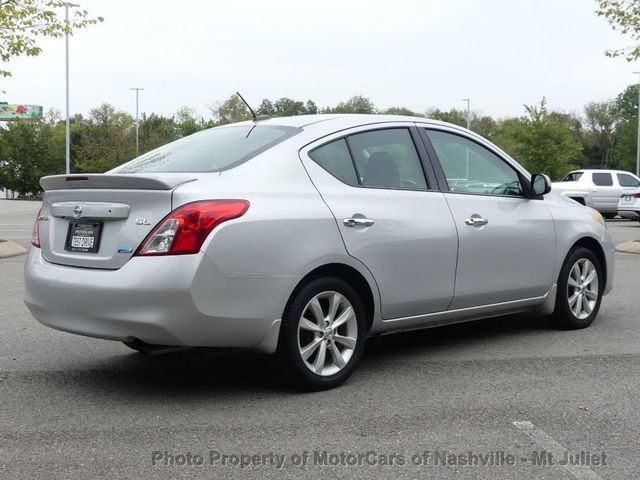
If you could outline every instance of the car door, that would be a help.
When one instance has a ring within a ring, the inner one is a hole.
[[[512,301],[542,296],[552,287],[556,249],[553,219],[543,199],[532,199],[527,196],[528,187],[522,173],[489,146],[456,130],[430,129],[422,130],[428,148],[438,161],[433,163],[447,190],[445,195],[459,233],[459,247],[455,290],[451,309],[456,309]]]
[[[378,285],[381,301],[381,315],[385,320],[447,310],[453,296],[457,250],[457,234],[455,225],[443,194],[435,189],[435,178],[431,171],[424,172],[429,166],[421,161],[419,150],[424,153],[424,148],[414,126],[406,124],[359,128],[328,137],[303,149],[299,154],[311,179],[335,217],[348,253],[359,260],[371,271]]]
[[[591,192],[594,208],[603,213],[613,213],[617,211],[618,203],[620,199],[620,193],[618,187],[614,183],[612,172],[605,171],[600,172],[587,172],[587,175],[591,174],[592,187]]]

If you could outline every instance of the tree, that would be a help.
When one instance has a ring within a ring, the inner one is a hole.
[[[361,95],[356,95],[344,102],[340,102],[336,107],[330,108],[325,110],[325,113],[344,113],[367,114],[372,114],[376,112],[375,106],[370,99]]]
[[[390,107],[383,111],[384,114],[392,115],[413,116],[420,116],[420,115],[413,111],[407,108],[403,107]]]
[[[245,104],[238,95],[234,94],[226,100],[211,107],[211,111],[215,119],[221,124],[229,124],[251,119],[251,115]]]
[[[598,16],[604,17],[614,30],[620,31],[621,33],[630,37],[635,44],[628,47],[606,51],[606,55],[610,57],[615,57],[624,56],[628,62],[637,60],[640,56],[640,0],[598,0],[599,7],[597,11]]]
[[[257,111],[257,114],[264,115],[271,117],[275,117],[292,116],[308,114],[316,114],[318,110],[316,105],[313,101],[309,100],[306,102],[294,100],[286,97],[283,97],[274,102],[268,99],[263,99]]]
[[[202,119],[200,121],[196,119],[195,111],[189,107],[183,106],[176,112],[175,118],[176,126],[181,137],[187,136],[201,130],[206,127],[206,126]]]
[[[75,135],[75,147],[72,157],[74,171],[84,172],[101,173],[111,169],[135,157],[135,135],[134,120],[129,114],[117,110],[112,106],[106,103],[91,110],[88,119],[74,125]]]
[[[584,109],[585,113],[585,125],[587,128],[583,135],[583,140],[586,157],[591,165],[598,168],[617,168],[617,163],[614,153],[615,150],[617,122],[616,108],[614,101],[605,101],[603,102],[592,102],[586,105]]]
[[[75,31],[103,21],[103,17],[95,17],[91,18],[86,10],[74,10],[73,17],[68,23],[60,19],[56,10],[64,7],[65,2],[61,0],[2,0],[0,4],[0,60],[6,64],[12,57],[23,56],[37,56],[42,52],[37,43],[37,37],[51,37],[58,38],[67,33],[71,34]],[[0,70],[0,75],[6,77],[12,74],[6,70]]]
[[[139,132],[140,148],[140,154],[142,154],[171,142],[181,137],[180,132],[173,118],[169,118],[157,115],[153,113],[148,116],[144,113],[140,126]]]
[[[616,114],[618,118],[618,123],[616,131],[616,142],[613,148],[613,152],[617,160],[618,167],[625,170],[635,172],[636,167],[638,115],[638,84],[632,84],[616,97],[615,104]]]
[[[0,130],[0,180],[0,184],[21,194],[34,194],[42,190],[38,180],[43,176],[56,174],[64,172],[64,127],[60,128],[54,117],[50,116],[49,118],[31,122],[15,122]]]
[[[494,137],[494,142],[515,158],[531,171],[545,173],[555,179],[559,179],[574,168],[574,162],[580,158],[581,152],[581,145],[573,134],[571,123],[564,117],[548,111],[544,97],[538,106],[525,106],[526,115],[520,118],[504,120]]]
[[[442,121],[454,124],[459,126],[466,127],[467,120],[466,119],[466,111],[460,110],[455,108],[447,111],[440,110],[439,108],[433,108],[426,111],[426,116],[431,119]]]

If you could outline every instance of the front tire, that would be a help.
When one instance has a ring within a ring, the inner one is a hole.
[[[347,282],[335,277],[325,277],[312,280],[296,293],[285,313],[280,348],[294,383],[305,390],[315,391],[333,388],[343,383],[353,372],[363,353],[366,334],[365,310],[357,292]]]
[[[589,327],[597,316],[600,307],[604,285],[604,279],[600,262],[595,254],[590,249],[579,247],[572,250],[567,257],[560,272],[554,315],[555,322],[560,328],[569,329],[579,329]]]

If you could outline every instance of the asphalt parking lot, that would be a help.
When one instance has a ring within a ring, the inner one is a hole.
[[[446,478],[627,479],[639,477],[640,387],[640,255],[617,253],[614,291],[604,299],[598,320],[590,329],[570,332],[553,330],[544,318],[522,315],[383,337],[380,342],[371,341],[359,370],[338,390],[309,394],[293,393],[281,380],[279,363],[272,358],[245,352],[196,351],[146,358],[117,343],[74,336],[43,327],[32,318],[22,303],[24,255],[0,261],[0,479],[166,478],[272,478],[399,479]],[[11,238],[27,247],[38,204],[34,202],[0,201],[0,238]],[[591,466],[541,464],[541,451],[591,456]],[[617,243],[640,238],[640,222],[612,221],[607,224]]]

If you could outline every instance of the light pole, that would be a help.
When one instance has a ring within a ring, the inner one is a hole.
[[[462,101],[467,103],[466,118],[466,128],[469,129],[470,129],[471,120],[470,113],[470,99],[468,98],[464,99],[462,99]]]
[[[66,106],[65,135],[65,152],[66,164],[65,171],[67,175],[70,174],[71,167],[70,152],[70,129],[69,106],[69,31],[68,33],[69,25],[69,7],[76,6],[67,2],[64,4],[65,8],[65,24],[66,28],[65,35],[65,66],[66,72],[65,76]]]
[[[462,99],[462,101],[467,103],[466,120],[466,127],[469,131],[470,129],[471,122],[470,111],[470,100],[471,99],[467,98],[466,99]],[[469,177],[469,148],[467,145],[466,150],[466,178],[468,181]]]
[[[135,130],[136,136],[136,158],[139,154],[139,91],[144,90],[144,88],[134,87],[129,90],[134,90],[136,93],[136,121],[135,125],[136,131]]]
[[[640,176],[640,78],[639,76],[638,91],[638,107],[637,111],[638,119],[637,145],[636,158],[636,176]],[[634,72],[634,74],[640,74],[640,72]]]

